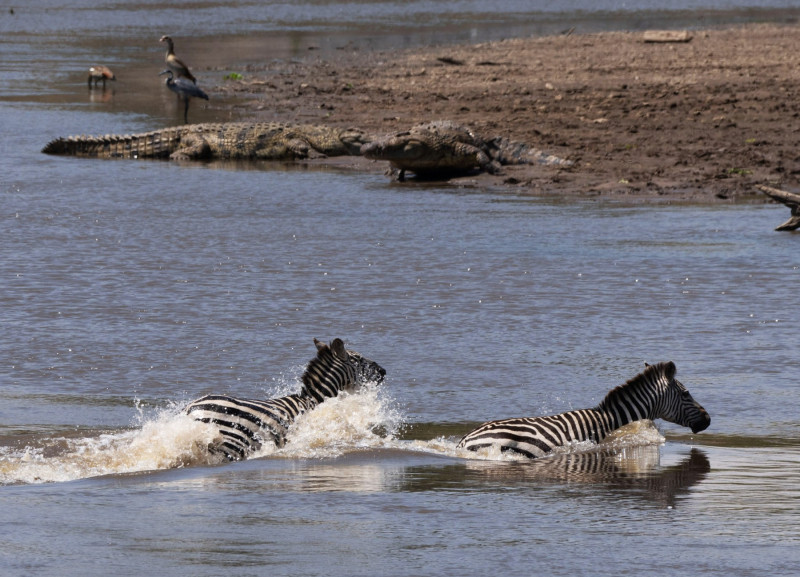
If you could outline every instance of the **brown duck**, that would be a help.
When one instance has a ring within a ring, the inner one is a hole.
[[[88,85],[91,89],[93,82],[95,87],[97,86],[98,82],[102,81],[103,87],[104,89],[106,85],[106,80],[116,81],[114,73],[107,67],[102,65],[96,65],[89,68],[88,79]]]
[[[174,50],[174,43],[171,37],[167,35],[161,37],[160,42],[165,42],[167,45],[167,49],[165,57],[165,62],[168,68],[174,73],[177,78],[186,78],[196,84],[196,79],[192,74],[186,64],[175,55]]]

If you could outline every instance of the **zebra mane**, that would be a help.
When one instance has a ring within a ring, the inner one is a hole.
[[[341,340],[337,338],[328,345],[315,339],[314,340],[317,347],[317,355],[309,361],[301,378],[302,383],[301,396],[309,396],[319,399],[321,385],[328,384],[326,388],[330,388],[330,383],[336,381],[326,377],[334,367],[342,367],[343,359],[339,357],[347,358],[347,353]],[[336,392],[331,391],[335,396]]]
[[[629,398],[630,394],[647,387],[649,383],[660,381],[662,377],[670,381],[674,378],[676,371],[675,364],[671,361],[666,362],[661,362],[653,365],[647,364],[645,370],[628,380],[623,384],[616,387],[608,393],[598,406],[600,408],[613,406]],[[647,398],[653,395],[646,395]]]

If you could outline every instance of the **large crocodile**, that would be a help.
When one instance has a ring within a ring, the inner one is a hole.
[[[361,154],[370,159],[389,161],[392,168],[398,172],[397,179],[403,181],[407,170],[424,177],[436,177],[467,172],[477,168],[495,174],[503,164],[545,164],[567,166],[572,165],[571,161],[552,156],[522,143],[512,141],[504,137],[483,138],[468,127],[445,120],[416,125],[409,130],[376,139],[361,147]]]
[[[329,156],[359,155],[361,146],[369,141],[364,132],[357,129],[340,129],[319,125],[298,125],[275,123],[242,122],[238,123],[208,123],[170,127],[159,130],[130,135],[76,136],[54,139],[43,148],[42,153],[107,158],[169,158],[175,160],[223,159],[255,159],[274,160],[315,158]]]

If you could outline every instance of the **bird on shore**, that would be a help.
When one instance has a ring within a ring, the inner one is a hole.
[[[165,81],[166,86],[184,101],[184,121],[188,124],[188,114],[189,102],[191,98],[199,98],[207,100],[209,99],[208,95],[187,78],[180,77],[173,79],[173,70],[166,69],[158,75],[168,75]]]
[[[167,48],[165,58],[165,62],[167,66],[174,74],[178,79],[185,78],[196,84],[196,79],[190,71],[188,66],[175,55],[174,50],[174,43],[171,37],[167,35],[161,37],[160,42],[164,42],[167,44]]]
[[[91,89],[93,81],[95,88],[102,79],[103,87],[104,89],[106,86],[106,80],[116,81],[114,73],[107,67],[102,65],[97,65],[89,68],[88,79],[88,85]]]

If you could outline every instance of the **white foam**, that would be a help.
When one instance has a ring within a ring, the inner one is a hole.
[[[76,437],[51,437],[20,449],[12,447],[0,448],[0,484],[60,482],[104,475],[133,473],[180,467],[217,464],[221,458],[210,455],[206,449],[216,435],[215,427],[193,420],[173,407],[151,415],[139,414],[136,428],[107,433]],[[375,387],[368,387],[354,394],[345,394],[328,400],[299,418],[289,432],[286,445],[280,449],[268,443],[251,457],[296,458],[332,458],[351,451],[383,448],[423,452],[472,460],[505,461],[526,460],[524,456],[490,447],[474,452],[456,448],[457,439],[440,438],[410,441],[398,440],[397,435],[404,423],[403,417],[392,400]],[[609,446],[618,449],[663,443],[664,439],[651,421],[641,421],[619,430],[599,445],[589,442],[572,444],[558,449],[556,453],[570,453],[590,451]]]
[[[0,455],[0,484],[59,482],[104,475],[130,473],[208,463],[212,462],[212,457],[203,449],[213,437],[214,428],[172,411],[163,411],[138,428],[82,437],[55,437],[41,440],[36,446],[27,446],[21,449],[6,448]]]
[[[403,423],[402,415],[393,405],[392,400],[380,394],[379,388],[367,387],[354,394],[344,394],[327,400],[312,411],[301,415],[289,431],[285,447],[279,450],[268,445],[253,456],[257,457],[271,455],[295,458],[312,458],[335,457],[352,450],[386,447],[391,443]]]
[[[622,448],[649,445],[661,445],[666,441],[665,437],[661,434],[653,421],[649,420],[639,420],[631,423],[612,432],[600,445],[610,446],[615,449]]]
[[[60,482],[104,475],[130,473],[220,463],[221,457],[210,455],[206,449],[216,436],[216,428],[180,413],[179,408],[173,407],[149,416],[139,413],[136,428],[80,437],[53,437],[39,440],[36,444],[19,449],[10,447],[0,449],[0,484]],[[391,401],[381,397],[376,388],[366,388],[358,393],[327,400],[314,410],[302,416],[290,431],[287,446],[280,450],[270,443],[250,457],[276,456],[295,458],[310,458],[339,455],[348,450],[381,446],[385,439],[376,432],[377,427],[392,437],[403,423],[399,413],[391,408]]]

